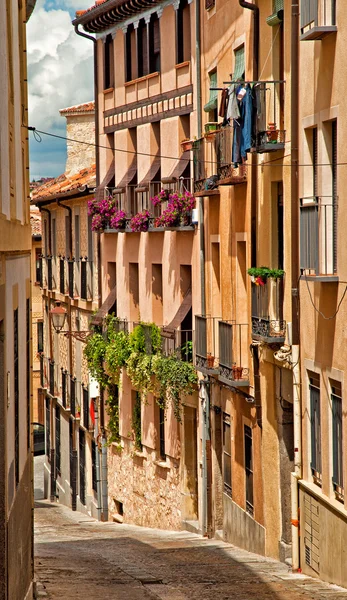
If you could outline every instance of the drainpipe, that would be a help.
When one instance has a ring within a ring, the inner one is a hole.
[[[98,406],[97,399],[94,399],[94,411],[95,415],[94,432],[94,436],[96,444],[96,470],[97,492],[97,508],[98,520],[101,521],[102,511],[101,483],[100,466],[100,453],[98,448],[98,444],[97,442],[99,434],[99,419]]]
[[[298,177],[299,113],[299,7],[298,0],[292,0],[291,10],[291,159],[292,163],[291,176],[291,265],[292,279],[291,283],[292,289],[292,338],[293,390],[294,436],[294,471],[292,475],[291,495],[292,529],[292,570],[297,570],[300,566],[299,493],[299,487],[298,483],[302,476],[301,418],[301,388],[299,343],[300,339],[298,311],[298,283],[300,274],[299,253],[299,205],[298,201],[299,195]]]
[[[100,424],[102,431],[102,444],[101,461],[100,458],[100,452],[97,444],[97,462],[99,465],[99,477],[100,475],[100,462],[102,465],[102,474],[100,479],[98,485],[102,485],[103,512],[103,519],[108,521],[108,491],[107,468],[107,452],[106,439],[104,431],[104,390],[100,387]],[[95,113],[96,166],[96,188],[100,187],[99,135],[99,109],[98,86],[97,42],[96,38],[85,33],[79,30],[79,26],[75,24],[75,33],[80,36],[92,41],[94,46],[94,91]],[[96,235],[97,241],[97,254],[98,276],[98,306],[101,307],[102,303],[102,297],[101,293],[102,287],[101,260],[101,235],[98,231]],[[101,517],[101,487],[98,491],[98,505],[100,508],[100,519]],[[99,499],[100,492],[100,501]]]

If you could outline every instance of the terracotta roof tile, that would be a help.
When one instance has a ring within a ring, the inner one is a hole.
[[[79,10],[75,13],[77,18],[82,16],[87,13],[91,11],[95,8],[104,3],[108,2],[108,0],[96,0],[94,5],[93,5],[89,8],[85,10]]]
[[[89,102],[69,107],[62,109],[59,111],[61,115],[63,115],[71,113],[77,113],[94,112],[95,108],[95,104],[93,100]]]
[[[32,236],[40,236],[42,235],[41,224],[41,213],[34,207],[33,206],[30,210],[30,218],[31,230]]]
[[[47,200],[55,196],[59,196],[61,194],[72,192],[84,186],[87,186],[91,188],[95,187],[96,183],[96,166],[94,163],[91,167],[82,169],[77,173],[69,176],[69,173],[65,173],[54,179],[38,187],[32,192],[31,199],[32,204],[38,201]]]

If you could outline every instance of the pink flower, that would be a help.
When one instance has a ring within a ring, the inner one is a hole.
[[[113,216],[110,221],[111,228],[114,229],[121,229],[125,228],[127,216],[126,212],[122,210],[118,210],[120,211],[115,212]]]
[[[151,216],[148,210],[145,210],[144,212],[138,213],[131,218],[130,223],[130,227],[132,232],[144,232],[148,231],[149,226],[150,216]]]

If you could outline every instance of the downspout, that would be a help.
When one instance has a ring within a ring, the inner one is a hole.
[[[292,338],[293,390],[294,438],[294,471],[292,475],[291,497],[292,527],[292,567],[294,571],[300,568],[299,489],[298,481],[302,478],[301,416],[301,388],[299,343],[300,339],[298,309],[298,283],[300,274],[299,253],[299,206],[298,201],[299,193],[298,178],[299,138],[299,11],[298,0],[292,0],[291,10],[291,160],[292,164],[291,175],[291,265],[292,279],[291,283],[292,289]]]
[[[257,155],[252,153],[251,158],[252,163],[251,176],[251,266],[257,267]],[[239,0],[239,5],[243,8],[253,11],[253,76],[252,74],[253,81],[257,81],[259,76],[259,7],[245,0]],[[257,422],[258,426],[262,428],[262,407],[260,383],[259,362],[259,352],[258,345],[252,346],[254,379],[254,392]]]
[[[102,432],[102,447],[101,458],[98,444],[96,444],[97,452],[97,463],[102,465],[101,472],[101,483],[99,480],[98,485],[102,485],[102,516],[103,520],[108,520],[108,486],[107,463],[107,449],[104,422],[104,390],[100,386],[100,428]],[[79,26],[75,24],[75,33],[80,36],[92,41],[94,46],[94,91],[95,113],[95,138],[96,144],[95,148],[96,158],[96,189],[100,186],[99,136],[99,109],[98,86],[97,51],[97,39],[79,30]],[[98,306],[101,307],[102,303],[102,297],[101,293],[102,287],[101,258],[101,235],[98,231],[96,235],[97,239],[97,254],[98,276]],[[101,490],[98,489],[98,499],[101,494]],[[101,506],[98,500],[99,508]]]

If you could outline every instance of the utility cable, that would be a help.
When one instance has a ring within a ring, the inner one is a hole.
[[[176,157],[144,152],[140,152],[136,150],[130,150],[106,146],[92,142],[87,142],[83,140],[78,140],[36,129],[35,127],[27,126],[22,125],[33,132],[36,141],[41,142],[42,140],[41,136],[43,135],[55,138],[74,143],[97,147],[98,148],[142,156],[146,156],[156,158],[160,158],[178,161],[182,159],[182,156]],[[295,163],[282,163],[274,165],[272,163],[291,155],[289,153],[283,157],[277,159],[273,159],[265,162],[253,165],[249,164],[244,164],[248,168],[254,167],[263,168],[264,166],[279,167],[308,167],[312,168],[313,164]],[[215,161],[200,160],[195,158],[184,158],[188,162],[207,164],[217,164],[217,160]],[[332,167],[332,163],[318,163],[314,166],[319,167],[325,166]],[[335,166],[346,166],[347,162],[342,162],[340,163],[335,163]]]
[[[314,309],[323,319],[328,320],[333,320],[337,315],[340,309],[343,300],[347,292],[347,284],[346,286],[342,296],[339,302],[336,310],[334,314],[328,317],[321,311],[316,307],[312,297],[311,291],[308,284],[308,280],[306,278],[306,284],[310,299],[312,305]]]

